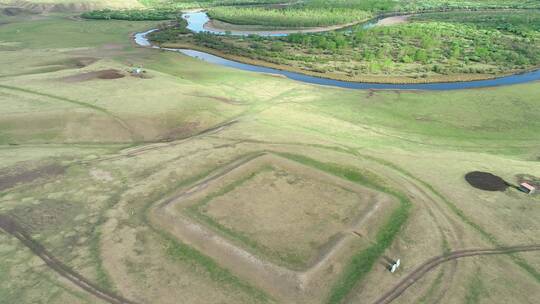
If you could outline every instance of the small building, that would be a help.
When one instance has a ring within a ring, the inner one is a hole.
[[[525,193],[530,194],[531,194],[535,193],[536,189],[536,188],[528,183],[524,182],[520,184],[519,189],[520,190]]]

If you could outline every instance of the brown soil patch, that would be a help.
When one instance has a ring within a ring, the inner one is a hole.
[[[19,219],[19,223],[23,224],[26,229],[30,232],[40,233],[44,231],[44,230],[55,229],[67,223],[72,219],[80,212],[81,208],[78,204],[70,202],[60,201],[47,199],[43,199],[38,205],[21,206],[14,209],[9,212],[9,215],[16,219]]]
[[[233,99],[224,97],[208,95],[201,93],[197,93],[195,94],[186,94],[188,95],[196,97],[206,98],[211,99],[222,102],[227,104],[236,105],[240,104],[242,103]]]
[[[98,61],[99,60],[98,58],[90,57],[80,57],[76,58],[73,58],[72,61],[75,66],[81,68],[88,66]]]
[[[121,71],[113,69],[106,69],[108,70],[103,70],[84,73],[70,76],[62,78],[63,81],[68,82],[80,82],[92,80],[97,79],[101,79],[108,80],[117,79],[125,77],[125,76]]]
[[[3,8],[1,11],[2,14],[8,16],[15,16],[32,14],[33,13],[25,9],[16,7],[5,7],[7,8]]]
[[[505,191],[509,185],[501,178],[490,173],[477,171],[473,171],[475,172],[470,172],[465,175],[465,180],[472,186],[479,189],[487,191]]]
[[[125,77],[120,71],[116,70],[102,70],[104,71],[99,71],[98,74],[97,78],[102,79],[116,79]]]
[[[253,172],[246,176],[240,177],[242,183],[229,192],[217,197],[197,208],[197,212],[221,225],[229,231],[233,231],[248,238],[271,258],[275,257],[277,262],[282,261],[294,267],[306,267],[315,263],[320,251],[335,239],[369,208],[374,203],[375,193],[362,193],[351,185],[340,185],[340,181],[334,180],[330,177],[321,178],[315,170],[308,167],[295,166],[278,160],[272,160],[272,162],[262,163],[260,167],[252,167]],[[258,193],[255,197],[252,193]]]
[[[196,122],[190,122],[178,127],[174,128],[170,130],[165,134],[161,136],[160,135],[160,140],[165,142],[172,141],[189,137],[193,135],[197,132],[200,123]]]
[[[15,232],[18,228],[18,226],[16,222],[11,218],[7,216],[0,214],[0,228],[9,233],[11,233]]]
[[[15,186],[24,183],[28,183],[40,178],[48,178],[60,175],[65,172],[65,167],[57,164],[51,164],[33,170],[23,169],[15,170],[15,172],[9,172],[5,170],[0,171],[0,191],[2,191]]]
[[[70,58],[66,60],[54,61],[43,64],[37,65],[39,67],[59,66],[58,70],[67,69],[83,68],[92,64],[98,61],[99,60],[98,58],[90,57],[77,57],[73,58]]]

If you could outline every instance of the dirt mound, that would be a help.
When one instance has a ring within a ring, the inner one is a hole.
[[[78,82],[87,81],[95,79],[103,79],[107,80],[118,79],[126,76],[120,71],[115,69],[106,69],[108,70],[103,70],[84,73],[66,77],[62,78],[63,81],[68,82]]]
[[[472,186],[479,189],[487,191],[504,191],[510,185],[501,178],[495,175],[486,172],[474,171],[475,172],[470,172],[465,175],[465,180]]]

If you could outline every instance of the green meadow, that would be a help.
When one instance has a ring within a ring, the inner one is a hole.
[[[157,27],[161,21],[81,20],[78,13],[54,12],[0,17],[0,214],[12,216],[63,264],[100,286],[138,303],[372,303],[418,265],[450,250],[538,244],[539,195],[526,195],[511,187],[502,192],[486,192],[472,187],[462,178],[467,172],[479,170],[494,173],[515,186],[525,178],[532,182],[540,180],[540,84],[536,81],[518,85],[454,91],[349,90],[302,83],[274,75],[248,72],[211,64],[177,53],[138,47],[130,39],[134,33]],[[152,219],[152,210],[243,156],[268,151],[287,156],[353,182],[366,183],[358,172],[373,172],[378,190],[397,195],[402,205],[394,212],[371,220],[385,229],[367,229],[352,237],[350,257],[331,264],[328,277],[298,293],[298,288],[284,294],[250,279],[241,262],[233,269],[206,254],[204,250],[181,240],[168,230],[161,229]],[[432,303],[477,303],[481,298],[492,303],[534,303],[539,296],[540,256],[535,252],[466,258],[439,266],[412,286],[394,303]],[[7,303],[107,303],[60,277],[13,236],[0,231],[0,298]],[[478,28],[492,28],[503,20],[503,14],[479,14],[479,20],[461,13],[451,13],[448,24]],[[107,6],[114,7],[185,5],[183,1],[119,1]],[[535,6],[536,1],[483,1],[484,6],[502,7]],[[383,256],[402,259],[402,268],[392,275],[382,266]],[[513,33],[539,30],[533,24],[510,18],[516,27],[499,30]],[[476,1],[447,1],[445,5],[479,7]],[[429,8],[435,1],[419,1],[409,2],[416,7]],[[439,20],[444,16],[435,14],[424,18]],[[134,68],[142,68],[143,75],[132,74]],[[351,1],[335,1],[345,8]],[[523,13],[534,22],[535,15]],[[229,2],[209,1],[213,5]]]

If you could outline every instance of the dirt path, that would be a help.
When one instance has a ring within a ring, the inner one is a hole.
[[[479,256],[486,255],[507,254],[519,252],[534,251],[540,251],[540,245],[527,245],[523,246],[506,247],[487,249],[475,249],[461,250],[450,252],[450,253],[434,257],[420,265],[404,278],[389,291],[373,303],[376,304],[387,304],[398,298],[402,293],[431,270],[440,265],[446,262],[466,257]]]
[[[168,142],[155,142],[147,144],[135,146],[135,147],[126,149],[120,152],[121,154],[114,155],[93,160],[84,160],[77,162],[82,164],[115,160],[125,158],[133,157],[149,152],[165,148],[174,147],[196,138],[212,134],[217,133],[239,122],[236,118],[216,125],[209,128],[183,138]]]
[[[418,207],[428,211],[429,216],[439,225],[437,230],[440,235],[440,239],[447,243],[450,248],[463,248],[466,246],[463,240],[463,231],[460,225],[460,219],[454,213],[449,210],[444,201],[438,194],[431,189],[414,178],[391,166],[380,162],[368,154],[363,154],[355,150],[351,147],[338,145],[345,150],[349,150],[348,154],[361,160],[371,169],[387,179],[390,184],[401,189],[411,196]],[[442,298],[452,288],[455,281],[458,280],[460,271],[464,268],[459,266],[456,259],[450,259],[454,262],[448,264],[448,269],[444,273],[442,281],[434,295],[438,298]],[[277,142],[258,140],[248,140],[244,139],[243,143],[251,143],[281,146],[308,147],[303,144],[287,142]],[[335,148],[329,148],[328,146],[318,145],[311,148],[324,149],[329,149],[335,152]],[[218,136],[222,140],[227,139],[233,141],[241,140],[239,138]],[[426,259],[431,255],[424,255],[423,258]],[[437,254],[433,251],[432,255]]]
[[[138,141],[139,137],[130,127],[127,123],[118,116],[103,108],[95,105],[80,101],[66,98],[46,93],[38,92],[33,90],[17,87],[5,85],[0,85],[0,88],[10,90],[36,95],[53,99],[58,100],[69,103],[78,105],[104,114],[108,116],[118,124],[123,129],[127,132],[133,140]]]
[[[57,259],[40,244],[31,237],[21,225],[20,225],[12,218],[6,215],[0,215],[0,229],[15,237],[35,254],[45,262],[47,266],[64,278],[70,281],[82,289],[95,296],[111,304],[136,304],[136,302],[131,301],[102,288],[91,282],[78,273],[74,271]]]

